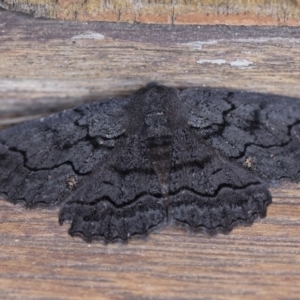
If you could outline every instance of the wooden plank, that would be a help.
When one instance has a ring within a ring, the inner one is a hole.
[[[256,27],[194,26],[142,25],[138,24],[59,22],[33,18],[2,10],[0,10],[0,99],[1,103],[0,118],[22,117],[30,115],[38,115],[65,108],[84,102],[120,95],[126,95],[150,81],[158,81],[164,84],[181,88],[204,85],[294,96],[300,95],[299,76],[299,39],[300,33],[298,28]],[[3,123],[8,124],[7,118]]]
[[[251,227],[236,228],[228,235],[221,235],[211,238],[176,228],[169,228],[152,234],[145,240],[132,239],[126,245],[120,243],[105,245],[98,242],[88,245],[79,238],[73,238],[67,235],[67,225],[60,227],[57,221],[57,211],[49,211],[38,209],[31,211],[0,201],[0,254],[0,277],[1,295],[6,299],[26,298],[35,299],[84,299],[242,299],[256,299],[260,296],[264,299],[298,299],[300,292],[300,240],[299,236],[300,218],[300,185],[293,184],[279,190],[272,190],[274,202],[269,209],[267,218],[256,223]]]
[[[68,225],[59,226],[57,219],[58,211],[41,209],[27,210],[0,200],[0,298],[5,299],[219,299],[298,299],[300,292],[300,184],[286,184],[271,190],[274,199],[266,218],[257,222],[251,227],[236,228],[228,235],[218,235],[211,238],[182,229],[169,227],[154,233],[144,240],[134,239],[125,244],[118,243],[105,245],[99,242],[88,245],[79,238],[73,238],[67,235]],[[299,74],[300,70],[300,28],[272,28],[181,26],[171,27],[163,25],[61,22],[35,19],[22,15],[0,10],[0,121],[6,120],[7,126],[12,118],[28,118],[87,101],[128,93],[152,80],[180,88],[205,85],[215,87],[223,87],[294,96],[300,96]]]
[[[45,17],[55,19],[85,21],[97,21],[153,23],[168,24],[216,24],[239,25],[282,25],[299,26],[300,22],[300,15],[299,0],[229,0],[225,1],[221,0],[102,0],[98,1],[92,0],[12,0],[0,0],[0,6],[7,9],[27,13],[39,17]]]

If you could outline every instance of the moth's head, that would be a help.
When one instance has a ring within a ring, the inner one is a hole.
[[[151,83],[134,93],[131,99],[131,109],[134,114],[144,121],[146,126],[164,126],[173,123],[173,120],[175,120],[182,109],[180,100],[178,94],[178,90],[174,88],[167,87],[156,83]]]

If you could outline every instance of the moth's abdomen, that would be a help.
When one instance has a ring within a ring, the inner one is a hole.
[[[169,190],[169,182],[171,163],[173,140],[172,136],[168,135],[169,136],[154,137],[146,139],[146,143],[147,151],[149,156],[153,167],[158,177],[162,190],[162,195],[167,197]]]
[[[158,162],[171,159],[172,146],[173,142],[172,136],[165,136],[161,137],[158,137],[148,138],[146,142],[146,145],[148,153],[152,162]]]

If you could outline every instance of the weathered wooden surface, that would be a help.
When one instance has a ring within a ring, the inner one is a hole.
[[[35,19],[25,15],[0,10],[0,100],[1,105],[0,116],[2,123],[8,124],[11,117],[38,115],[94,99],[101,99],[117,95],[130,93],[150,81],[157,81],[171,86],[188,87],[204,85],[294,96],[300,96],[299,76],[300,72],[300,28],[254,27],[193,26],[144,25],[140,24],[58,22],[49,20]]]
[[[288,184],[272,189],[273,203],[269,208],[267,218],[257,222],[251,227],[236,228],[228,235],[218,235],[212,238],[190,233],[178,228],[167,228],[152,234],[145,240],[134,239],[127,244],[111,244],[93,243],[88,245],[79,238],[71,238],[67,233],[68,225],[58,226],[57,212],[41,209],[29,210],[0,201],[0,299],[258,299],[300,299],[300,184]],[[126,94],[152,80],[178,87],[186,87],[206,85],[274,93],[293,96],[300,96],[300,30],[296,28],[195,27],[180,27],[94,23],[73,23],[34,19],[22,15],[0,10],[0,122],[2,126],[17,122],[19,118],[32,117],[93,99],[100,99],[119,94]]]
[[[67,233],[67,225],[60,227],[57,221],[57,211],[48,211],[40,209],[30,211],[0,201],[0,291],[2,299],[169,299],[258,299],[299,299],[300,291],[300,239],[299,235],[300,223],[300,185],[290,185],[273,191],[274,202],[269,208],[267,218],[250,227],[236,228],[232,233],[209,238],[202,235],[194,235],[183,230],[169,228],[153,234],[144,240],[132,240],[127,244],[114,244],[104,245],[100,243],[87,244],[79,238],[71,238]]]
[[[92,0],[0,0],[0,7],[15,11],[27,13],[39,17],[45,17],[55,19],[85,21],[137,22],[141,23],[182,24],[217,24],[240,25],[281,25],[300,26],[300,0],[294,0],[215,0],[102,0],[98,1]]]

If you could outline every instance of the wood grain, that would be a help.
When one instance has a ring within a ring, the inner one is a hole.
[[[185,299],[255,299],[298,299],[300,292],[300,240],[299,236],[300,216],[300,185],[295,184],[272,190],[274,200],[268,211],[268,216],[251,227],[236,228],[228,235],[220,235],[210,238],[175,228],[168,228],[152,234],[146,239],[141,240],[135,239],[126,244],[119,243],[106,245],[99,243],[86,244],[79,238],[71,238],[66,231],[69,225],[59,226],[57,220],[57,212],[38,209],[30,211],[0,201],[0,266],[0,278],[1,294],[3,299],[29,298],[34,299]]]
[[[90,21],[97,21],[153,23],[158,24],[216,24],[239,25],[279,25],[300,26],[300,15],[299,0],[220,0],[101,0],[97,1],[93,0],[0,0],[0,7],[33,15],[36,17],[42,17],[65,20]]]
[[[0,299],[258,299],[300,299],[300,184],[286,184],[272,189],[273,203],[269,206],[267,218],[258,221],[251,227],[236,228],[228,235],[220,235],[210,238],[178,228],[168,227],[152,234],[144,240],[134,239],[126,244],[117,243],[106,245],[99,242],[87,244],[79,238],[73,238],[67,235],[68,225],[59,226],[57,218],[58,211],[42,209],[29,210],[0,200]],[[30,118],[84,102],[130,92],[152,80],[180,88],[205,85],[215,87],[223,87],[294,96],[300,96],[300,33],[299,28],[272,28],[178,26],[126,24],[61,22],[31,18],[23,15],[0,10],[0,124],[7,126],[24,118]]]
[[[27,117],[31,115],[39,115],[73,106],[86,101],[99,100],[117,95],[126,95],[150,81],[157,81],[167,85],[184,88],[204,85],[294,96],[300,96],[299,76],[300,72],[300,33],[299,28],[255,27],[205,26],[179,26],[107,23],[101,22],[82,23],[74,22],[60,22],[33,18],[20,14],[0,10],[0,118],[5,125],[9,124],[11,118]],[[229,65],[237,61],[245,62],[240,66]],[[218,65],[219,60],[226,62]]]

